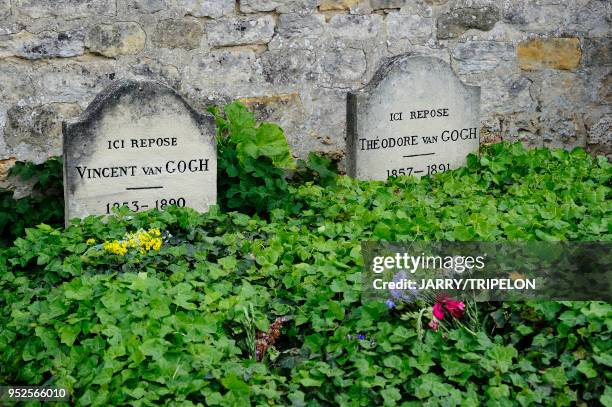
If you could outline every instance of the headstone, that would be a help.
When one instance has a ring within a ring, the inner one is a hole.
[[[154,208],[162,209],[170,204],[205,211],[208,206],[216,203],[217,158],[214,120],[210,115],[198,113],[179,95],[169,87],[155,82],[133,81],[118,81],[101,92],[76,121],[63,123],[64,146],[64,185],[66,222],[73,218],[80,218],[90,215],[103,215],[111,213],[113,207],[127,206],[136,212]]]
[[[433,57],[400,55],[387,60],[377,72],[371,82],[361,90],[349,93],[347,103],[347,136],[348,174],[356,178],[367,180],[385,180],[390,177],[405,175],[423,176],[442,172],[465,165],[467,154],[477,151],[479,143],[480,88],[463,84],[445,62]]]

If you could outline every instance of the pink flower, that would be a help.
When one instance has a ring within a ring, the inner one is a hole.
[[[461,301],[455,300],[448,298],[444,304],[445,307],[454,318],[460,318],[463,316],[465,308],[465,304]]]
[[[436,319],[441,320],[444,318],[445,314],[443,307],[443,304],[439,302],[436,302],[433,307],[433,314]]]
[[[438,329],[438,320],[436,319],[432,319],[429,323],[428,325],[432,330],[437,331]]]
[[[433,307],[433,316],[439,320],[443,319],[445,315],[445,311],[447,311],[455,318],[461,318],[463,315],[465,310],[465,306],[464,302],[457,300],[451,298],[445,295],[441,295],[436,298],[436,302]]]

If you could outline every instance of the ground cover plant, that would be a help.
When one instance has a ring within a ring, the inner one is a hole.
[[[52,158],[39,165],[28,162],[17,162],[11,169],[9,174],[23,182],[33,182],[31,195],[16,200],[12,191],[0,189],[0,246],[10,245],[16,238],[23,235],[25,228],[34,226],[42,223],[60,226],[63,222],[63,213],[64,207],[62,173],[62,161],[58,158]]]
[[[186,208],[134,213],[122,208],[105,222],[98,217],[87,217],[64,230],[44,225],[30,229],[11,246],[0,251],[0,383],[37,385],[50,384],[67,387],[78,405],[294,405],[298,406],[443,405],[610,405],[612,401],[612,305],[601,302],[549,302],[465,304],[472,320],[453,320],[448,314],[437,329],[427,327],[436,312],[457,310],[457,304],[396,303],[362,301],[361,240],[612,240],[610,185],[612,167],[605,158],[594,159],[581,150],[525,150],[519,145],[498,144],[468,158],[468,167],[421,179],[404,177],[382,182],[366,182],[328,174],[325,161],[311,158],[298,183],[283,183],[286,193],[261,213],[212,209],[203,215]]]

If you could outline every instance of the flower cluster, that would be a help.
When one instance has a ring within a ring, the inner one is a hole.
[[[121,256],[125,256],[129,249],[137,249],[142,254],[144,254],[151,250],[158,251],[162,244],[161,231],[155,228],[146,231],[141,229],[134,233],[127,233],[122,240],[118,241],[117,240],[104,242],[103,245],[104,250],[110,253]]]
[[[255,344],[255,348],[257,361],[262,361],[266,351],[269,347],[273,345],[280,336],[280,330],[285,322],[286,321],[284,317],[278,317],[270,326],[267,332],[257,332],[257,338]]]
[[[464,302],[457,300],[451,298],[446,295],[441,295],[436,298],[436,301],[432,308],[433,317],[431,321],[428,326],[434,330],[437,330],[439,325],[439,321],[443,320],[447,311],[451,316],[455,318],[461,318],[463,315],[465,310],[465,306]]]
[[[367,338],[365,334],[359,333],[355,335],[348,334],[347,337],[348,340],[356,340],[361,341],[371,346],[375,346],[376,344],[376,340]]]

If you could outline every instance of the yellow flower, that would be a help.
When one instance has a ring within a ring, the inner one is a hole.
[[[96,243],[96,240],[92,238],[90,238],[86,240],[86,244],[88,245],[92,245]]]
[[[147,251],[153,250],[158,251],[163,243],[162,237],[153,237],[162,235],[159,229],[151,229],[147,231],[141,229],[135,233],[127,233],[121,241],[104,242],[103,246],[106,251],[117,255],[124,256],[130,248],[138,249],[140,254],[146,254]]]

